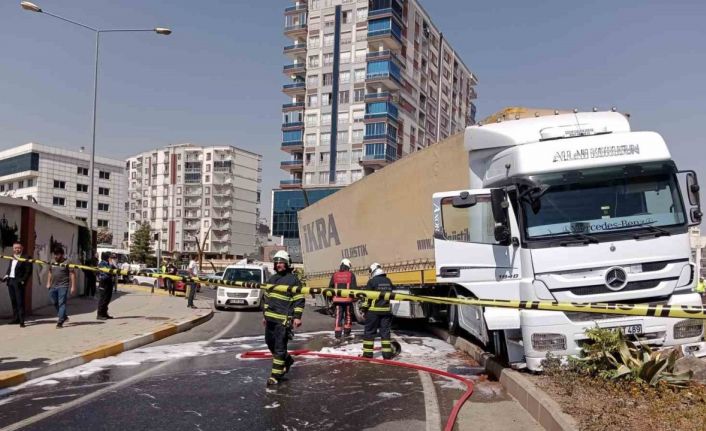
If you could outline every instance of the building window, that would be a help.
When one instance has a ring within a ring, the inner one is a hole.
[[[334,42],[334,34],[332,33],[328,34],[325,34],[324,37],[324,45],[325,47],[329,46],[333,46]]]
[[[145,200],[142,202],[142,206],[143,208],[147,208],[148,206],[148,202],[149,201]]]
[[[329,180],[329,173],[327,172],[320,172],[319,175],[319,184],[328,184]]]
[[[56,206],[65,206],[65,198],[61,197],[53,197],[53,205]]]
[[[181,202],[182,202],[181,198],[177,198],[176,203],[176,205],[181,206]]]
[[[206,172],[210,172],[211,170],[211,166],[212,165],[208,164],[206,166]]]
[[[207,217],[211,216],[210,215],[210,210],[206,209],[204,212],[204,216]]]
[[[84,167],[77,167],[77,174],[80,175],[88,176],[89,173],[89,169]]]
[[[344,111],[346,112],[339,113],[338,120],[338,124],[340,125],[344,125],[348,123],[349,121],[350,115],[348,111]]]
[[[18,189],[20,189],[24,188],[24,180],[20,180],[19,182],[18,180]]]
[[[316,134],[307,134],[306,136],[306,140],[305,142],[307,146],[315,146],[316,144]]]
[[[319,36],[311,36],[313,37],[309,37],[308,44],[310,48],[319,48],[320,46],[321,40]]]
[[[308,101],[307,106],[310,108],[314,108],[318,107],[318,95],[309,95],[308,97]]]
[[[346,84],[350,83],[350,71],[345,71],[340,73],[340,77],[339,82],[341,84]]]
[[[339,56],[341,65],[342,64],[345,64],[350,63],[351,59],[351,52],[349,51],[342,51],[344,52],[340,52],[340,56]]]
[[[365,89],[355,89],[354,92],[354,102],[363,102],[365,98]]]
[[[349,101],[349,96],[350,92],[347,90],[345,91],[340,91],[339,94],[339,101],[338,99],[339,104],[348,104],[350,100]]]
[[[210,175],[205,175],[205,182],[210,182]]]
[[[354,72],[354,81],[357,82],[361,82],[365,81],[366,77],[366,73],[365,69],[356,69]]]
[[[324,93],[320,96],[322,96],[321,101],[322,99],[322,106],[330,106],[331,104],[332,94],[330,93]]]
[[[318,124],[318,118],[317,114],[307,114],[306,119],[306,125],[309,126],[317,126]]]
[[[205,204],[206,206],[210,206],[210,198],[205,198]]]
[[[181,211],[182,210],[178,209],[176,211],[176,217],[181,217]]]
[[[316,74],[315,75],[311,75],[307,76],[307,88],[317,88],[319,84],[319,76],[320,75]]]
[[[206,161],[210,161],[212,156],[212,153],[207,153],[206,156]]]
[[[181,187],[177,187],[177,194],[180,195],[182,194],[182,189]]]
[[[329,86],[333,84],[333,74],[331,73],[327,73],[323,74],[323,85],[325,86]]]
[[[76,208],[87,208],[87,201],[83,200],[76,200]]]
[[[109,204],[105,203],[98,203],[98,211],[109,211]]]
[[[346,171],[336,171],[336,184],[340,185],[345,184],[348,182],[348,172]]]
[[[323,62],[324,66],[333,64],[333,54],[331,53],[325,53],[323,56]]]
[[[109,223],[108,220],[102,219],[98,219],[97,221],[97,225],[98,227],[107,228],[109,227]]]
[[[324,125],[330,125],[331,123],[331,113],[321,114],[321,124]]]
[[[341,16],[342,18],[342,23],[348,23],[352,22],[352,11],[343,11]]]
[[[337,132],[337,142],[340,144],[344,144],[348,143],[348,132],[346,129],[345,131],[341,131]]]
[[[99,187],[98,191],[99,195],[108,196],[110,195],[110,189],[108,188],[103,187]]]
[[[205,187],[205,194],[207,194],[207,195],[211,193],[211,189],[210,186],[206,186],[208,187]]]
[[[320,136],[320,145],[329,145],[330,143],[330,133],[326,132],[328,133],[322,133]]]
[[[104,171],[99,171],[99,178],[102,179],[109,180],[110,178],[110,172]]]
[[[358,22],[366,21],[367,19],[368,12],[367,8],[358,8],[356,12],[357,17],[356,17]]]
[[[313,67],[315,68],[320,66],[320,57],[317,55],[313,55],[308,57],[308,65],[309,67]]]
[[[15,183],[11,182],[9,183],[8,184],[8,190],[13,190],[14,188],[14,184]]]
[[[361,61],[365,61],[367,54],[367,49],[357,49],[355,52],[355,61],[357,62]],[[359,32],[365,34],[367,34],[364,32]]]
[[[145,221],[147,218],[147,211],[143,211],[142,213],[142,217]]]
[[[66,187],[66,183],[65,181],[55,180],[53,182],[53,187],[56,188],[61,189],[65,189]],[[19,187],[17,188],[22,188],[20,187]]]

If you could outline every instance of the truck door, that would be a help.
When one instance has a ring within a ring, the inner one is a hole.
[[[433,197],[433,210],[436,270],[437,281],[457,285],[457,295],[469,297],[473,296],[482,299],[518,299],[521,275],[518,226],[512,207],[509,203],[504,191],[497,189],[482,189],[478,190],[435,193]],[[458,308],[458,324],[483,341],[487,341],[487,334],[482,310],[478,307],[464,306]]]

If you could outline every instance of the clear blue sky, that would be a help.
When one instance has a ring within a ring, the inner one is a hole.
[[[531,2],[516,0],[505,1],[427,0],[422,4],[479,79],[477,105],[479,119],[507,106],[590,109],[615,107],[631,113],[635,130],[654,130],[665,136],[679,165],[697,170],[706,184],[704,125],[706,121],[706,1],[553,1]],[[138,152],[170,144],[188,142],[204,145],[235,145],[264,155],[262,214],[269,217],[270,191],[285,176],[278,163],[287,157],[280,149],[281,104],[288,100],[280,91],[285,79],[280,69],[287,61],[281,52],[286,40],[282,35],[284,1],[102,0],[36,0],[43,9],[101,28],[170,26],[175,32],[167,38],[150,33],[105,35],[102,42],[97,154],[122,158]],[[90,147],[90,130],[94,39],[91,33],[47,16],[23,11],[16,0],[3,0],[0,4],[0,150],[32,141],[67,148]]]

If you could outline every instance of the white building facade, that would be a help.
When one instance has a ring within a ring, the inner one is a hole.
[[[180,144],[144,152],[127,159],[126,167],[129,198],[125,214],[130,239],[143,222],[150,223],[154,250],[158,249],[164,254],[196,254],[202,244],[205,256],[217,258],[237,258],[257,252],[257,222],[259,218],[261,173],[261,155],[230,146],[217,146],[203,147],[191,144]]]
[[[90,176],[90,154],[80,151],[75,151],[52,147],[34,143],[30,143],[0,152],[0,195],[31,200],[42,206],[53,210],[59,213],[85,222],[88,218]],[[112,245],[119,248],[123,246],[127,236],[127,226],[124,219],[125,205],[127,198],[125,167],[124,161],[96,156],[94,172],[93,216],[94,230],[108,230],[112,235]]]

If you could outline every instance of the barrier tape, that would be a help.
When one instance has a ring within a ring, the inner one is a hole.
[[[640,304],[606,303],[593,303],[542,301],[498,300],[422,296],[395,292],[385,292],[356,289],[342,289],[299,287],[223,280],[214,280],[202,277],[147,273],[135,271],[94,267],[70,263],[55,264],[36,259],[19,258],[17,260],[45,266],[56,266],[117,275],[139,275],[158,279],[163,278],[190,283],[203,283],[220,286],[254,289],[264,289],[270,292],[302,294],[347,297],[355,300],[378,299],[404,301],[445,305],[468,305],[501,308],[569,312],[579,312],[625,316],[680,318],[706,320],[706,306],[668,305],[652,303]],[[13,260],[14,256],[0,256],[0,259]]]

